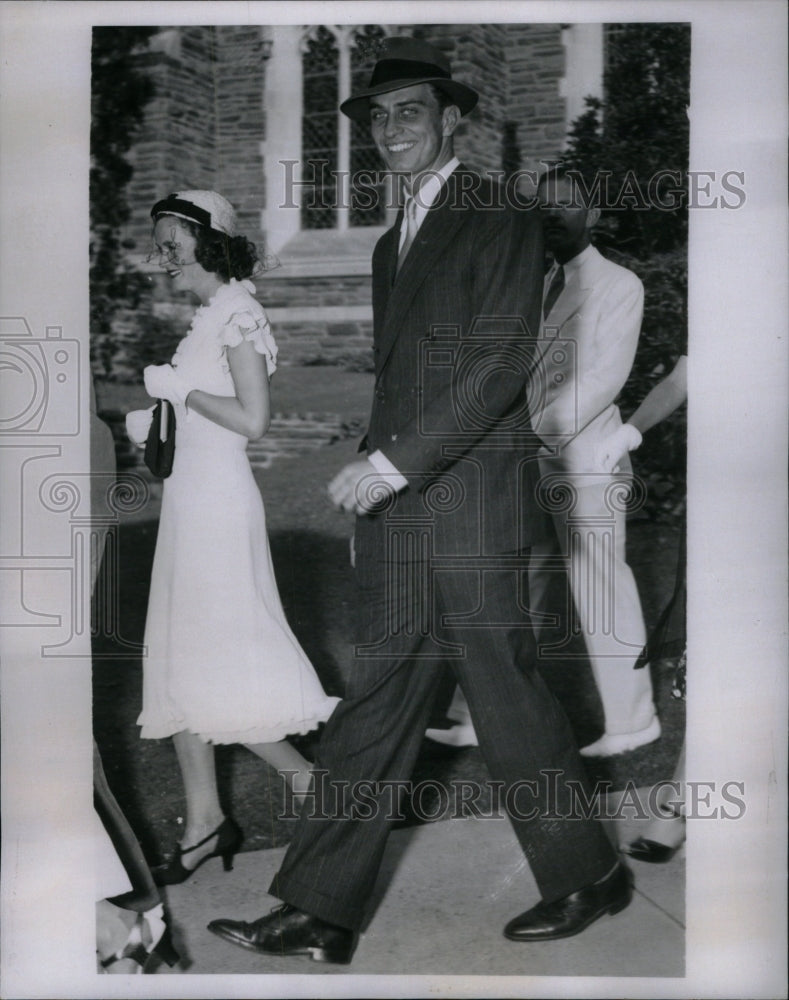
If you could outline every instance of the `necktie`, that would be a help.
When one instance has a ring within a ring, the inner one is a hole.
[[[543,318],[547,318],[551,310],[555,304],[564,287],[565,281],[564,268],[560,265],[556,270],[551,281],[543,303]]]
[[[409,197],[406,202],[404,208],[405,238],[401,245],[398,253],[397,270],[401,269],[404,260],[414,241],[418,230],[416,218],[417,204],[415,199]]]

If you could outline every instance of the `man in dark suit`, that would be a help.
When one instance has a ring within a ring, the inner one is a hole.
[[[396,809],[394,788],[411,777],[445,662],[450,662],[468,702],[487,767],[506,793],[508,813],[541,892],[542,901],[509,923],[504,934],[514,940],[544,940],[576,934],[602,915],[623,909],[631,901],[631,881],[598,821],[578,817],[571,786],[584,787],[585,777],[567,720],[539,676],[523,584],[536,514],[534,495],[536,441],[528,424],[528,374],[540,315],[543,257],[539,223],[530,212],[512,210],[497,187],[463,168],[454,156],[453,135],[460,120],[477,103],[477,93],[451,78],[449,65],[437,48],[410,38],[389,39],[366,90],[343,103],[342,111],[353,119],[368,121],[386,169],[402,177],[406,202],[395,226],[381,238],[373,254],[375,389],[364,457],[346,466],[329,486],[336,505],[357,514],[355,540],[360,620],[354,663],[344,698],[325,727],[316,762],[317,811],[307,806],[271,891],[286,904],[254,922],[213,920],[208,929],[242,947],[273,954],[310,954],[318,961],[350,962]],[[507,793],[517,788],[525,793],[516,803]]]

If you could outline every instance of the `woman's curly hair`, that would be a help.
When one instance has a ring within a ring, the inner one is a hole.
[[[217,274],[225,283],[232,278],[240,280],[250,277],[255,271],[259,262],[256,245],[242,235],[229,236],[216,230],[204,227],[187,219],[178,218],[178,221],[189,230],[196,239],[195,258],[206,271]]]

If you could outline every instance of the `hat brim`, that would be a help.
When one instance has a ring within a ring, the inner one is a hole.
[[[479,95],[476,91],[462,83],[441,77],[426,77],[422,78],[409,78],[383,83],[353,95],[340,105],[340,111],[355,122],[369,123],[370,98],[377,95],[424,84],[432,84],[440,88],[460,110],[463,117],[467,114],[478,104]]]

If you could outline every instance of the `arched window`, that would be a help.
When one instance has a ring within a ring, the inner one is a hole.
[[[386,218],[386,204],[381,163],[366,124],[352,122],[339,112],[339,104],[354,92],[367,84],[382,39],[388,34],[386,27],[375,25],[354,25],[350,26],[312,26],[302,39],[302,144],[303,178],[310,181],[310,188],[304,188],[301,201],[301,224],[303,229],[335,229],[343,231],[351,227],[384,225]]]

